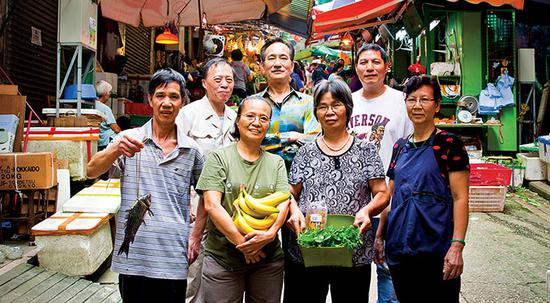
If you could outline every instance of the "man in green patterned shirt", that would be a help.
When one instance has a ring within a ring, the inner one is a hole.
[[[258,94],[269,100],[272,107],[272,117],[268,133],[262,145],[265,150],[278,154],[284,159],[288,171],[292,161],[300,146],[314,139],[320,131],[320,127],[313,113],[313,101],[311,96],[293,90],[290,85],[291,75],[294,65],[294,51],[293,47],[279,38],[266,41],[261,50],[261,72],[266,76],[268,87]]]

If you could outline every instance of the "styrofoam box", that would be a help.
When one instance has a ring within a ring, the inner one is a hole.
[[[539,156],[540,160],[546,163],[550,163],[550,135],[546,136],[542,136],[538,137],[539,151]]]
[[[121,198],[120,186],[116,187],[113,187],[115,181],[120,185],[120,180],[116,180],[109,184],[109,188],[94,186],[85,188],[79,192],[63,205],[63,210],[66,212],[87,212],[91,213],[96,212],[117,213],[120,208]]]
[[[102,224],[98,224],[98,218],[90,218],[88,219],[84,217],[74,221],[67,225],[67,231],[75,229],[92,229],[93,233],[87,234],[42,235],[35,235],[35,243],[40,249],[38,256],[39,265],[49,270],[59,272],[71,276],[85,276],[94,273],[104,261],[108,258],[113,249],[110,225],[107,220]],[[50,230],[55,231],[64,220],[55,218],[56,215],[64,215],[67,213],[58,213],[53,216],[33,227],[33,232],[36,228],[45,231]],[[97,216],[97,214],[92,214],[89,216]]]
[[[518,153],[517,156],[522,162],[525,167],[525,179],[529,181],[534,181],[545,180],[547,177],[547,171],[546,164],[541,161],[538,154],[534,153]]]

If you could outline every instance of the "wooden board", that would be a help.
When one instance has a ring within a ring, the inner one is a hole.
[[[105,287],[100,286],[100,289],[86,300],[86,303],[98,303],[102,302],[106,299],[114,292],[118,292],[119,291],[115,288]]]
[[[0,275],[0,302],[32,303],[61,302],[81,303],[122,302],[121,297],[116,285],[112,285],[106,286],[76,277],[69,277],[64,274],[46,270],[42,268],[23,263]]]
[[[68,301],[69,300],[93,282],[86,280],[78,280],[68,288],[53,299],[51,302],[59,303],[63,303]]]
[[[34,267],[30,264],[24,263],[22,264],[21,264],[4,274],[0,275],[0,286],[11,280],[16,277]]]
[[[67,289],[80,279],[76,277],[71,277],[65,276],[63,279],[53,286],[46,291],[42,293],[37,297],[32,300],[31,303],[44,303],[48,302],[61,293]]]
[[[49,277],[41,283],[35,286],[22,296],[13,301],[15,303],[27,303],[37,298],[50,289],[66,277],[64,274],[59,273],[55,273]]]
[[[33,268],[12,279],[1,286],[0,287],[0,297],[2,297],[12,290],[16,288],[22,284],[33,278],[39,274],[44,271],[44,269],[36,267]]]
[[[102,302],[107,303],[117,303],[122,301],[122,299],[120,293],[117,288],[108,298],[107,298]]]
[[[32,290],[33,288],[37,286],[42,282],[46,280],[54,274],[54,272],[48,271],[43,271],[31,279],[22,284],[8,293],[2,295],[2,301],[5,302],[12,302],[12,301],[22,297],[28,292]]]
[[[68,301],[66,302],[69,303],[81,303],[85,302],[85,301],[99,290],[102,289],[100,285],[96,283],[91,283],[88,287],[83,290],[76,295]]]

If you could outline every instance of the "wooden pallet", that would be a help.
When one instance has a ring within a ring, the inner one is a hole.
[[[50,302],[60,303],[65,302],[75,303],[80,302],[94,303],[105,302],[122,302],[118,288],[105,286],[86,280],[68,276],[23,263],[0,276],[0,302],[23,302],[27,303]]]

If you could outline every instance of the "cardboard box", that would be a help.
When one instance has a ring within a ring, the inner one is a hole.
[[[0,85],[0,95],[18,95],[18,86],[16,85]]]
[[[16,179],[17,181],[17,188],[21,190],[28,189],[47,189],[57,185],[57,172],[55,154],[51,152],[42,152],[40,153],[16,153],[0,154],[0,190],[12,190],[16,189]],[[16,162],[17,167],[14,166]]]
[[[0,93],[0,114],[11,114],[15,115],[19,117],[19,121],[17,129],[13,146],[14,151],[18,152],[22,151],[23,132],[23,128],[24,120],[27,118],[26,113],[26,105],[25,107],[26,100],[26,96],[19,96],[1,95]]]

